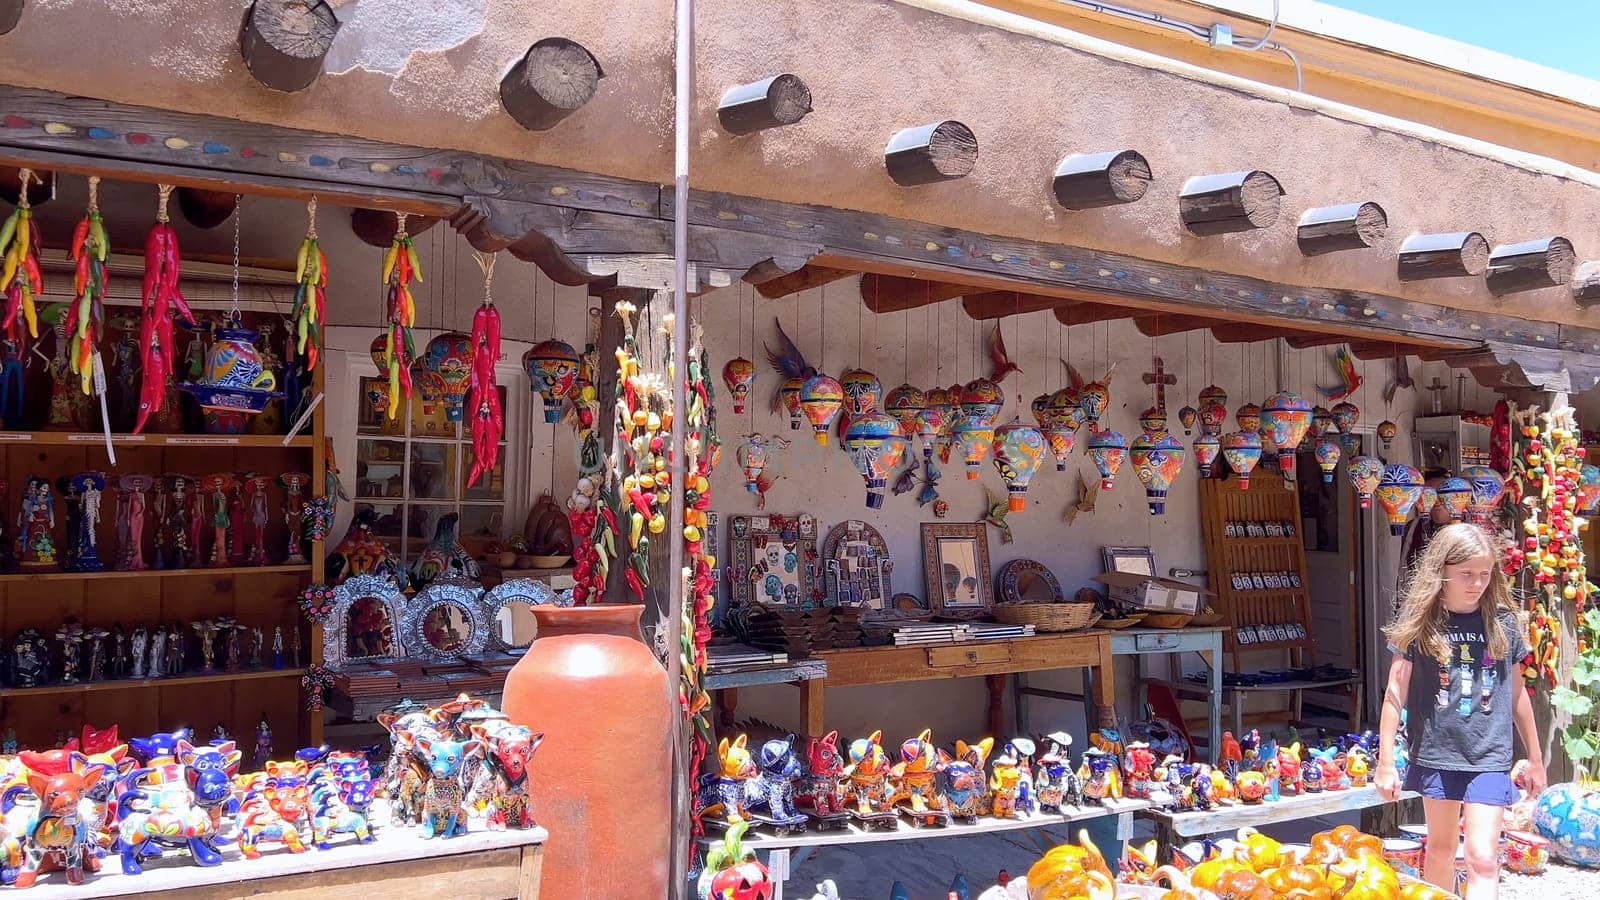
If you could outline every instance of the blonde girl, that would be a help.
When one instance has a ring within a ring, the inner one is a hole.
[[[1397,618],[1385,631],[1393,656],[1382,708],[1380,758],[1373,782],[1385,799],[1396,800],[1402,788],[1422,794],[1428,834],[1424,873],[1429,882],[1447,889],[1454,889],[1454,862],[1464,819],[1467,872],[1466,900],[1493,900],[1497,895],[1499,866],[1498,846],[1504,809],[1517,798],[1509,773],[1513,760],[1513,728],[1521,738],[1529,764],[1529,780],[1535,793],[1544,787],[1546,777],[1521,663],[1527,651],[1522,625],[1497,564],[1498,555],[1490,534],[1474,524],[1451,524],[1438,530],[1418,559],[1407,580]],[[1395,768],[1394,745],[1402,708],[1408,711],[1410,763],[1403,786]]]

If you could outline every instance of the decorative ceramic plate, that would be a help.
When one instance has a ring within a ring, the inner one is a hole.
[[[997,594],[1000,603],[1052,602],[1057,603],[1064,602],[1064,596],[1058,580],[1049,569],[1039,562],[1028,559],[1013,559],[1003,564],[997,574]],[[1036,596],[1040,583],[1048,592],[1048,596]]]

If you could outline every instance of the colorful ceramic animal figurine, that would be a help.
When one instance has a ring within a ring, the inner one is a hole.
[[[844,763],[837,746],[838,732],[832,731],[820,738],[813,737],[807,740],[805,766],[799,780],[795,798],[796,806],[814,819],[819,832],[842,826],[847,819],[843,777]]]
[[[994,760],[989,786],[991,797],[991,814],[996,818],[1015,818],[1018,813],[1019,794],[1023,791],[1024,782],[1019,766],[1018,756],[1012,744],[1008,743],[1002,749],[1002,753]]]
[[[1236,805],[1238,801],[1235,795],[1233,784],[1223,770],[1210,766],[1204,767],[1206,776],[1210,782],[1210,797],[1216,803],[1222,805]]]
[[[1078,775],[1083,784],[1083,791],[1085,798],[1097,801],[1122,798],[1120,780],[1117,769],[1119,756],[1094,747],[1085,752]]]
[[[12,885],[23,865],[27,843],[39,818],[41,804],[39,798],[30,787],[26,770],[19,765],[8,765],[4,771],[3,780],[0,784],[0,884]]]
[[[719,769],[717,773],[702,775],[696,797],[696,816],[707,823],[727,826],[749,820],[746,805],[746,783],[757,776],[757,769],[747,746],[748,736],[741,734],[731,742],[726,738],[721,739],[718,746]]]
[[[99,823],[86,820],[80,803],[105,774],[102,767],[90,764],[87,757],[74,751],[70,754],[68,771],[52,776],[30,773],[28,777],[29,788],[40,801],[38,816],[28,836],[25,858],[13,884],[18,888],[32,887],[40,874],[58,869],[64,870],[68,884],[83,884],[85,872],[99,872]]]
[[[969,824],[976,822],[979,815],[986,811],[985,781],[982,774],[993,745],[993,738],[986,737],[972,745],[958,740],[955,745],[955,757],[938,771],[937,783],[945,799],[946,807],[953,818]]]
[[[1279,794],[1300,794],[1304,788],[1302,779],[1303,775],[1300,756],[1300,744],[1296,742],[1288,746],[1279,748],[1277,756],[1277,766],[1279,774]]]
[[[1338,753],[1338,749],[1332,746],[1311,751],[1312,756],[1320,766],[1322,787],[1326,790],[1333,791],[1347,790],[1350,786],[1350,782],[1342,767]]]
[[[1126,795],[1131,798],[1145,799],[1149,797],[1156,763],[1156,756],[1145,742],[1134,742],[1127,745],[1123,761],[1125,779],[1124,783]]]
[[[358,843],[369,843],[374,840],[366,816],[353,810],[344,800],[339,785],[331,781],[323,781],[313,788],[311,794],[311,826],[312,840],[319,850],[331,849],[333,836],[337,834],[354,834]]]
[[[1246,804],[1253,804],[1261,802],[1267,793],[1267,776],[1258,771],[1247,770],[1239,772],[1236,782],[1236,790],[1240,800]]]
[[[881,731],[874,731],[870,736],[852,741],[847,754],[849,762],[844,771],[848,784],[848,794],[851,814],[872,829],[879,830],[892,829],[898,818],[889,803],[888,778],[890,767],[881,744]]]
[[[268,788],[264,792],[249,796],[242,804],[238,814],[240,851],[246,859],[260,859],[260,845],[264,842],[282,843],[291,853],[302,853],[307,849],[301,837],[298,823],[285,817],[282,810],[284,803],[273,803],[278,798],[272,788]],[[303,812],[303,808],[291,807],[290,812],[298,818]]]
[[[1231,731],[1224,731],[1220,743],[1220,750],[1218,756],[1218,763],[1225,771],[1230,778],[1236,777],[1244,761],[1244,757],[1240,742],[1236,740]]]
[[[193,796],[193,804],[208,815],[213,833],[222,831],[222,818],[234,800],[232,779],[236,774],[242,754],[231,740],[216,745],[197,748],[180,739],[175,747],[177,760],[184,768],[186,780]]]
[[[1324,787],[1323,768],[1320,761],[1313,755],[1309,755],[1300,765],[1300,790],[1305,793],[1320,793]],[[1316,754],[1317,750],[1313,749],[1309,753]]]
[[[192,740],[192,731],[188,728],[180,728],[170,733],[157,733],[145,738],[132,738],[128,743],[130,753],[143,767],[151,767],[175,760],[178,742]]]
[[[184,768],[167,757],[157,757],[168,760],[151,767],[132,770],[122,781],[125,786],[117,801],[118,839],[113,848],[120,854],[124,875],[141,874],[143,858],[159,856],[163,849],[188,849],[196,864],[206,866],[221,864],[222,857],[215,845],[216,836],[209,813],[195,806]]]
[[[1081,786],[1068,758],[1068,754],[1072,740],[1071,735],[1064,732],[1054,732],[1044,737],[1049,749],[1039,757],[1035,786],[1035,794],[1040,810],[1058,814],[1064,806],[1081,806]]]
[[[900,760],[891,769],[891,792],[890,803],[915,826],[950,824],[950,817],[944,799],[937,786],[938,768],[950,758],[938,750],[931,740],[931,730],[925,729],[915,737],[905,740],[900,747]]]
[[[529,762],[542,742],[544,733],[536,733],[526,726],[499,722],[489,725],[477,725],[472,729],[487,750],[487,763],[481,770],[479,780],[491,779],[487,800],[487,820],[491,828],[530,828],[535,826],[527,784]]]
[[[430,777],[423,803],[421,828],[424,838],[442,837],[447,838],[467,833],[467,822],[463,807],[465,789],[461,781],[463,763],[467,757],[480,751],[481,745],[475,740],[465,742],[422,738],[416,741],[417,748],[429,761]]]
[[[807,818],[796,809],[793,801],[794,783],[801,771],[801,766],[794,753],[794,734],[782,739],[776,739],[765,742],[757,753],[756,776],[744,783],[744,805],[756,822],[773,827],[779,835],[805,831]]]
[[[1362,788],[1367,786],[1369,769],[1368,754],[1360,745],[1351,747],[1346,753],[1345,760],[1345,771],[1349,778],[1350,788]]]

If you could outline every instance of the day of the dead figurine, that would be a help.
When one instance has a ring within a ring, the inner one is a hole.
[[[60,567],[52,534],[55,523],[55,516],[52,490],[49,478],[31,474],[27,479],[18,520],[18,556],[21,570],[25,572],[38,572],[55,571]]]
[[[210,507],[209,520],[212,530],[212,549],[208,565],[214,567],[226,567],[230,565],[228,556],[230,520],[229,493],[234,484],[234,478],[225,472],[205,476],[200,483],[200,488],[205,492],[206,500]]]
[[[245,560],[248,565],[263,566],[269,562],[266,552],[266,530],[268,522],[268,495],[271,479],[265,476],[255,475],[248,478],[243,485],[248,527],[244,530],[247,536],[248,549],[245,555]]]
[[[285,564],[290,565],[305,564],[307,560],[302,550],[304,507],[304,491],[310,481],[309,474],[302,472],[291,472],[280,475],[279,480],[285,491],[284,515],[288,534]]]
[[[72,566],[75,572],[100,572],[105,567],[98,554],[97,531],[101,516],[101,508],[107,477],[101,472],[83,472],[71,477],[71,490],[79,497],[78,505],[77,528],[73,536]]]
[[[149,568],[144,555],[143,544],[148,505],[148,493],[155,484],[155,479],[147,474],[123,474],[118,481],[118,526],[119,550],[116,568],[126,571],[142,571]]]

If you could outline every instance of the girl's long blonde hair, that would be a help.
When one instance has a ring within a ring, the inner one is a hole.
[[[1474,524],[1458,523],[1445,526],[1436,532],[1409,572],[1403,591],[1401,605],[1395,619],[1384,631],[1389,641],[1403,652],[1415,645],[1426,655],[1447,665],[1452,649],[1445,637],[1446,610],[1442,601],[1446,568],[1486,556],[1491,560],[1492,574],[1479,600],[1489,656],[1504,660],[1509,650],[1509,638],[1500,621],[1500,612],[1517,613],[1511,601],[1507,579],[1497,566],[1499,555],[1494,540],[1486,530]]]

